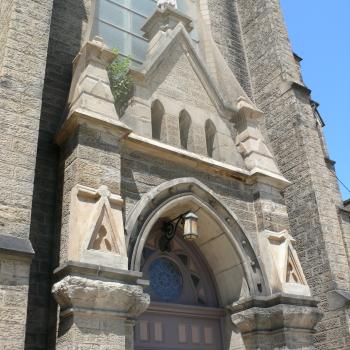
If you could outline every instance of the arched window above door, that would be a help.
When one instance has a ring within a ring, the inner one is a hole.
[[[213,282],[205,260],[197,250],[180,237],[176,237],[172,242],[172,248],[170,252],[161,252],[157,244],[159,235],[157,229],[148,240],[143,252],[143,258],[142,269],[146,278],[150,280],[150,286],[147,291],[151,296],[152,302],[159,302],[216,307],[217,305],[216,293],[213,287]]]

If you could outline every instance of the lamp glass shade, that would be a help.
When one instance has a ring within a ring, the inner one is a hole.
[[[199,235],[198,232],[198,225],[197,227],[198,220],[198,216],[192,212],[188,212],[184,217],[184,229],[183,236],[185,240],[187,240],[191,241],[197,239]]]

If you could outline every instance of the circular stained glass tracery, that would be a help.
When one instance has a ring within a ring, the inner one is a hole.
[[[169,302],[174,301],[180,297],[182,292],[183,285],[183,281],[181,273],[178,268],[171,260],[164,258],[159,258],[151,263],[149,268],[149,272],[150,286],[156,297],[163,301]]]

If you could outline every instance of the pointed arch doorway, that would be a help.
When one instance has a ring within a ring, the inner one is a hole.
[[[172,279],[173,286],[180,283],[180,287],[169,289],[175,294],[158,301],[163,295],[153,295],[150,309],[140,318],[136,327],[135,348],[139,350],[217,349],[225,349],[235,344],[240,347],[241,340],[240,335],[232,332],[232,323],[230,317],[224,313],[225,308],[241,298],[266,295],[270,289],[265,279],[266,275],[261,265],[254,248],[236,217],[208,187],[195,178],[179,178],[161,184],[144,195],[129,214],[126,221],[127,242],[132,270],[144,272],[146,279],[153,272],[156,277],[158,271],[167,270],[168,280]],[[159,253],[157,241],[162,222],[176,218],[190,210],[198,215],[198,228],[199,236],[194,242],[184,242],[181,228],[177,234],[170,253]],[[192,273],[206,276],[201,279],[206,287],[207,299],[203,300],[198,299],[202,291],[193,287]],[[192,344],[192,333],[196,343],[197,333],[202,334],[202,340],[206,329],[207,344]],[[177,337],[186,329],[187,344],[179,342]],[[195,266],[201,266],[197,271],[183,260],[196,262]],[[204,320],[208,323],[196,324],[196,320]],[[181,251],[187,252],[186,258],[181,257]],[[188,322],[184,327],[180,321],[184,319]],[[210,344],[211,335],[213,335],[214,343]],[[185,292],[191,289],[192,285],[192,295]],[[160,263],[156,260],[164,258]]]
[[[135,350],[154,350],[158,349],[167,350],[196,350],[223,350],[223,322],[225,311],[219,305],[215,284],[212,273],[204,257],[194,243],[185,241],[181,236],[181,227],[172,241],[170,251],[162,252],[159,246],[159,240],[161,236],[161,227],[163,219],[160,219],[154,227],[147,240],[142,253],[141,268],[146,278],[151,282],[147,290],[151,297],[151,304],[149,309],[137,322],[135,336]]]

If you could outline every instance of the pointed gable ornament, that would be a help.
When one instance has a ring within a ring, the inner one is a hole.
[[[106,186],[101,186],[98,190],[81,185],[77,185],[72,192],[72,200],[70,210],[68,253],[68,260],[77,261],[116,268],[127,269],[128,261],[125,242],[123,218],[122,212],[123,200],[119,195],[112,194]]]
[[[265,230],[261,237],[262,249],[268,253],[264,255],[265,263],[267,269],[270,270],[271,280],[271,284],[274,292],[282,292],[290,294],[311,296],[311,293],[305,277],[296,251],[293,245],[295,243],[295,239],[291,236],[287,230],[276,232]]]

